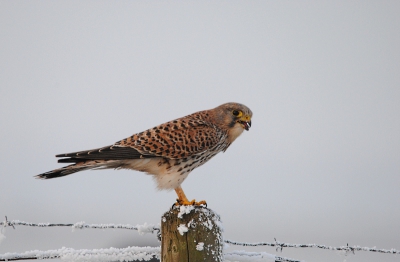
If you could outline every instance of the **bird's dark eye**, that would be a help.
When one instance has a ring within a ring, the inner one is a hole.
[[[239,116],[240,112],[241,111],[235,110],[233,110],[232,113],[234,116]]]

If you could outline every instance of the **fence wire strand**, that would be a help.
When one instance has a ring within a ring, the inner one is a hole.
[[[300,260],[296,260],[289,258],[279,256],[271,254],[264,252],[256,252],[236,251],[232,251],[234,252],[224,253],[224,260],[225,262],[238,261],[244,260],[245,261],[249,261],[249,259],[253,259],[255,261],[265,260],[279,262],[301,262]]]
[[[7,227],[13,227],[15,230],[15,226],[20,226],[43,227],[71,227],[73,230],[78,229],[123,229],[134,230],[138,231],[138,233],[142,235],[148,233],[156,233],[159,240],[161,239],[161,231],[160,227],[155,225],[151,224],[144,223],[143,225],[138,225],[134,226],[129,224],[87,224],[83,221],[75,223],[70,223],[64,224],[60,223],[56,224],[52,223],[35,223],[22,221],[18,220],[14,220],[8,221],[7,216],[5,221],[0,222],[0,226]]]
[[[148,261],[154,258],[160,258],[161,251],[161,247],[128,247],[126,248],[118,248],[96,249],[91,250],[83,249],[76,250],[69,248],[63,248],[55,250],[39,251],[40,250],[29,251],[22,253],[8,253],[0,255],[0,261],[28,260],[33,259],[51,259],[60,258],[69,261],[85,261],[92,262],[120,261],[128,261],[141,260]]]
[[[233,245],[244,246],[253,246],[251,247],[260,246],[265,246],[276,247],[277,250],[281,250],[285,247],[292,248],[317,248],[330,250],[337,251],[343,251],[355,253],[353,252],[357,251],[367,251],[380,253],[395,254],[400,254],[400,251],[395,249],[378,249],[375,247],[371,248],[367,247],[355,246],[349,246],[348,244],[345,246],[335,247],[323,245],[313,244],[292,244],[288,243],[280,242],[275,239],[275,242],[259,242],[255,243],[237,242],[229,240],[224,240],[225,243]]]

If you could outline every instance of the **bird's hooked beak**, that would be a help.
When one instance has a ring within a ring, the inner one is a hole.
[[[249,131],[249,129],[251,126],[251,117],[247,115],[245,115],[241,117],[238,121],[243,127],[246,131]]]

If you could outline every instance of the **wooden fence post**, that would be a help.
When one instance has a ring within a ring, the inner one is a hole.
[[[222,225],[219,216],[209,209],[201,206],[176,206],[163,215],[161,223],[161,262],[195,262],[213,261],[223,262],[223,252]]]

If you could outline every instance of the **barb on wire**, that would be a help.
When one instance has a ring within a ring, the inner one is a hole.
[[[155,257],[159,259],[161,252],[161,247],[128,247],[126,248],[119,248],[97,249],[90,250],[86,249],[75,250],[70,248],[63,248],[56,250],[40,251],[38,250],[21,253],[10,253],[0,254],[0,261],[28,260],[29,259],[49,259],[60,258],[69,261],[97,261],[126,261],[141,260],[148,261]]]
[[[348,244],[345,246],[335,247],[323,245],[313,244],[293,244],[280,242],[275,239],[275,242],[257,242],[255,243],[237,242],[229,240],[224,240],[225,243],[234,245],[247,246],[268,246],[275,247],[278,249],[283,249],[283,247],[302,248],[316,248],[332,250],[337,251],[355,252],[356,251],[367,251],[380,253],[395,254],[400,254],[400,250],[392,249],[378,249],[375,247],[371,248],[367,247],[355,246],[349,246]]]
[[[8,221],[8,219],[6,215],[5,217],[5,221],[3,222],[1,222],[0,223],[1,226],[2,224],[3,223],[5,224],[3,225],[4,227],[8,226],[12,226],[13,228],[14,229],[15,229],[14,225]]]

